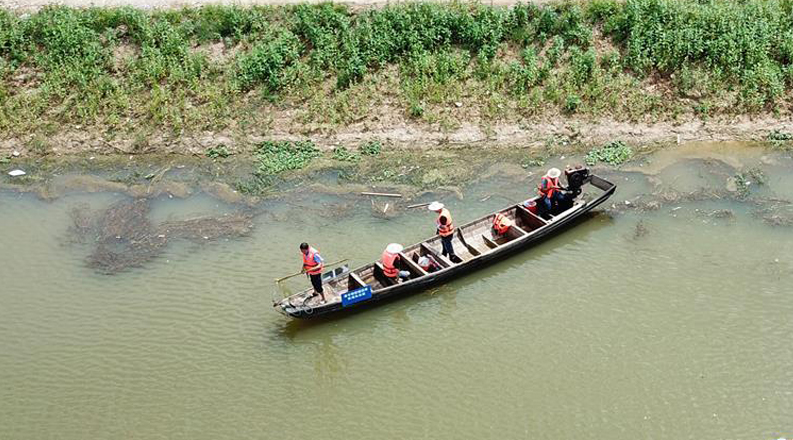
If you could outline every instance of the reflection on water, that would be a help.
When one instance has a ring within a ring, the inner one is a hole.
[[[86,205],[97,213],[129,198],[106,194],[68,195],[49,203],[11,193],[0,193],[0,368],[4,394],[0,402],[0,438],[346,438],[575,438],[776,438],[793,436],[792,334],[793,230],[764,222],[752,197],[793,199],[790,158],[774,155],[765,187],[752,190],[750,199],[679,200],[640,210],[623,202],[668,191],[723,190],[724,177],[757,165],[770,153],[753,149],[712,165],[702,161],[719,158],[697,156],[683,162],[661,155],[625,172],[601,170],[619,185],[613,204],[528,251],[433,289],[338,319],[290,322],[270,309],[271,280],[300,268],[297,244],[308,240],[329,259],[351,258],[357,266],[376,256],[389,241],[412,243],[432,234],[432,214],[405,209],[388,218],[374,217],[369,200],[353,195],[323,195],[300,189],[258,207],[248,236],[209,244],[174,239],[155,260],[113,275],[99,274],[84,263],[93,245],[67,240],[73,207]],[[507,204],[495,192],[516,200],[533,191],[530,179],[492,167],[491,176],[466,188],[463,199],[444,198],[460,224]],[[233,213],[238,209],[199,195],[180,201],[163,198],[153,201],[148,219],[155,224]],[[306,286],[306,280],[299,276],[288,284],[293,290]]]

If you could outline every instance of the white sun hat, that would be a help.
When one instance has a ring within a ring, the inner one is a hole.
[[[556,178],[560,177],[561,173],[561,171],[557,168],[552,168],[548,170],[547,175],[548,177],[552,178]]]
[[[387,246],[386,251],[390,253],[395,254],[400,252],[405,248],[400,244],[396,243],[392,243]]]
[[[438,211],[444,208],[444,204],[437,201],[433,201],[428,207],[429,210],[432,211]]]
[[[425,256],[421,256],[423,257],[419,258],[418,263],[421,266],[428,266],[430,262],[429,263],[429,258]]]

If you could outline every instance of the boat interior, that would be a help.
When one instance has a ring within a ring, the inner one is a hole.
[[[523,237],[576,210],[586,204],[582,201],[577,201],[573,207],[546,220],[521,205],[514,205],[500,212],[514,223],[505,234],[499,235],[493,230],[492,226],[496,213],[456,228],[452,242],[456,254],[461,260],[460,264],[497,249],[513,241]],[[327,303],[341,302],[341,294],[369,285],[375,292],[399,283],[406,283],[429,274],[418,265],[419,257],[430,256],[438,263],[442,270],[455,265],[447,256],[442,255],[442,245],[440,235],[403,249],[395,265],[403,274],[407,273],[409,277],[396,280],[384,276],[382,264],[379,260],[330,280],[323,284]],[[316,296],[312,297],[312,288],[293,296],[302,298],[305,304],[314,306],[319,304],[320,297]]]

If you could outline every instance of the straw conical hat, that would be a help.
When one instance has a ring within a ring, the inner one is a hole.
[[[386,251],[390,253],[395,254],[400,252],[405,248],[400,244],[396,243],[392,243],[387,246]]]
[[[436,201],[433,201],[428,207],[429,210],[432,211],[438,211],[444,208],[444,204]]]
[[[548,177],[552,178],[556,178],[560,177],[561,173],[561,171],[557,168],[552,168],[548,170],[547,175]]]

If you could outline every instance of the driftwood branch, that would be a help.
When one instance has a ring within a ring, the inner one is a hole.
[[[407,206],[408,209],[419,208],[428,206],[432,203],[421,203],[419,204],[415,204]]]
[[[388,197],[401,198],[402,196],[401,194],[389,193],[366,192],[365,192],[361,192],[361,195],[373,196]]]

